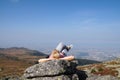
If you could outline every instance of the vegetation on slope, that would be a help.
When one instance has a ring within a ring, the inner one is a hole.
[[[19,48],[13,47],[15,48],[10,48],[4,49],[6,48],[0,48],[0,77],[13,76],[13,75],[16,76],[21,76],[26,68],[36,63],[38,59],[43,58],[48,55],[41,53],[43,52],[39,52],[35,50],[30,50],[26,48]]]
[[[110,75],[120,78],[120,59],[115,59],[117,60],[113,60],[101,63],[95,64],[86,65],[80,66],[77,67],[78,70],[83,70],[89,73],[91,73],[97,75],[102,75],[100,76],[106,75]]]

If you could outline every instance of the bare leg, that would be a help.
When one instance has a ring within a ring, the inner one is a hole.
[[[57,46],[56,49],[57,51],[61,52],[65,46],[61,41]]]

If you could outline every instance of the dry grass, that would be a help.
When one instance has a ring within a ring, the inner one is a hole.
[[[43,55],[43,53],[34,51],[35,50],[31,50],[24,48],[9,48],[7,49],[1,49],[0,52],[0,77],[11,76],[19,76],[23,75],[25,69],[32,65],[34,65],[37,61],[38,59],[46,57],[44,56],[40,56],[41,55]],[[38,54],[39,56],[34,55],[33,55],[34,53]]]
[[[118,75],[118,71],[116,70],[115,69],[115,68],[110,67],[112,68],[108,67],[104,66],[106,65],[101,64],[96,66],[91,70],[96,70],[94,72],[90,71],[94,74],[101,75],[108,75],[117,76]]]
[[[80,70],[84,70],[93,74],[100,75],[111,75],[117,77],[119,73],[119,72],[115,69],[119,67],[105,67],[107,66],[101,63],[99,64],[95,64],[84,66],[78,66],[77,69]],[[117,63],[113,62],[115,63],[110,63],[111,66],[111,64],[115,65]]]
[[[29,62],[17,61],[4,58],[1,58],[0,61],[0,67],[1,69],[0,73],[0,77],[2,77],[14,75],[21,76],[26,68],[32,65],[33,64],[27,63]]]

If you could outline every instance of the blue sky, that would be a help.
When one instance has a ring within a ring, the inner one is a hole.
[[[21,47],[34,48],[38,49],[42,47],[46,47],[51,46],[55,47],[61,41],[67,44],[72,44],[77,47],[82,47],[97,48],[97,47],[101,48],[105,48],[109,47],[114,48],[120,48],[120,0],[0,0],[0,47],[16,47],[14,46]]]

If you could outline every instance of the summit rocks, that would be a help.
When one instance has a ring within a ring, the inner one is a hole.
[[[42,63],[37,64],[30,67],[26,69],[24,75],[22,76],[24,80],[80,80],[80,76],[82,75],[82,80],[84,80],[88,77],[87,76],[84,71],[79,71],[76,69],[77,63],[77,61],[73,61],[69,62],[71,61],[59,60],[53,60],[51,61],[50,61]]]

